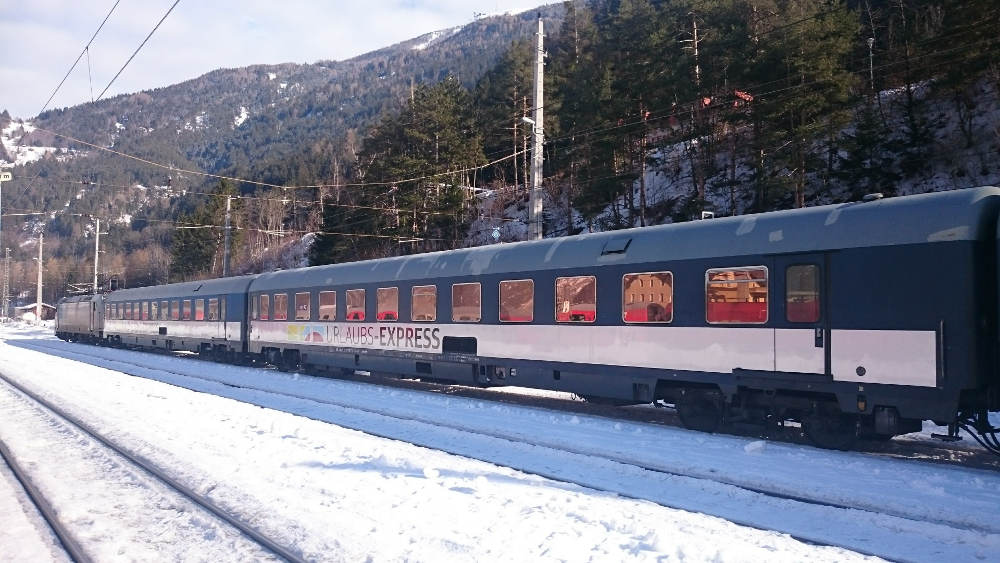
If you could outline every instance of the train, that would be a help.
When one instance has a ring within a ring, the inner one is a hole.
[[[683,426],[712,433],[727,423],[750,422],[772,427],[799,425],[814,445],[849,450],[858,438],[882,440],[921,429],[924,419],[948,426],[951,440],[964,428],[994,453],[1000,450],[988,413],[1000,410],[1000,277],[998,273],[1000,189],[989,186],[900,197],[866,197],[863,201],[311,267],[253,275],[127,289],[64,299],[58,305],[55,333],[59,338],[141,349],[188,350],[220,361],[269,363],[278,369],[338,374],[365,372],[480,386],[515,386],[570,392],[596,402],[673,405]]]

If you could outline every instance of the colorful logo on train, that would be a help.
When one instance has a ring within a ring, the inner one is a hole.
[[[324,325],[297,325],[291,324],[287,326],[287,338],[289,341],[308,342],[316,342],[321,343],[327,340],[326,335],[327,327]]]

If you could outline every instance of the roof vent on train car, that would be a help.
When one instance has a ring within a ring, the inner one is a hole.
[[[884,198],[884,194],[880,192],[875,192],[877,193],[872,193],[864,195],[862,199],[863,202],[867,202],[876,201]]]
[[[605,245],[601,254],[602,256],[612,254],[624,254],[631,242],[631,237],[620,237],[609,240]]]

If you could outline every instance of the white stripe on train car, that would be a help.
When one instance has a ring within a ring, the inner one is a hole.
[[[145,321],[123,320],[106,321],[105,334],[121,335],[144,336],[174,340],[180,338],[192,338],[206,340],[221,340],[226,339],[227,323],[204,321]],[[237,326],[234,337],[228,340],[239,340],[239,323],[231,323]],[[162,335],[158,333],[161,326],[167,328],[167,335]]]
[[[876,383],[932,387],[937,385],[937,340],[935,331],[871,330],[833,330],[831,338],[831,369],[834,380],[862,383]]]
[[[775,371],[821,374],[825,373],[825,355],[823,346],[815,347],[815,329],[775,329],[774,341],[775,353]]]
[[[824,348],[815,346],[814,329],[733,328],[727,327],[646,327],[620,326],[425,324],[411,323],[334,323],[269,321],[252,323],[251,341],[256,351],[262,346],[331,347],[440,353],[442,340],[446,336],[477,338],[477,355],[487,357],[728,373],[736,369],[824,374]],[[937,359],[935,331],[869,330],[835,330],[831,339],[833,380],[931,387],[936,385]]]

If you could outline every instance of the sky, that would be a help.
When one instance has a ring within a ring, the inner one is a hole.
[[[103,97],[175,84],[218,68],[291,62],[312,63],[321,60],[342,60],[434,31],[470,23],[476,13],[518,13],[549,2],[545,0],[370,0],[349,2],[330,0],[182,0]],[[0,111],[7,109],[15,117],[29,118],[37,115],[114,4],[116,0],[0,0]],[[133,52],[175,0],[120,0],[110,18],[51,103],[47,109],[74,106],[98,97]]]

